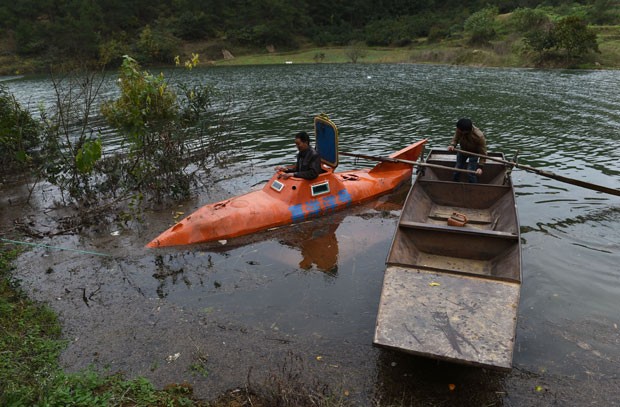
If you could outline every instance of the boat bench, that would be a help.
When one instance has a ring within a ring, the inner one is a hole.
[[[519,264],[519,236],[511,232],[481,229],[474,227],[462,227],[401,220],[386,263],[408,267],[442,271],[466,275],[477,275],[489,278],[508,281],[520,281]]]
[[[488,236],[509,239],[517,239],[518,237],[513,233],[491,230],[464,227],[456,226],[432,224],[408,221],[401,221],[398,227],[430,230],[441,231],[449,233],[458,233],[466,235],[471,235]]]

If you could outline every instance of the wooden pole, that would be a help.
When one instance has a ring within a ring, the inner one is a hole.
[[[416,166],[450,170],[450,171],[466,173],[475,174],[475,171],[463,169],[434,164],[425,163],[408,160],[386,157],[375,156],[360,154],[344,152],[339,152],[340,155],[355,157],[360,158],[377,161],[397,163],[402,163],[411,165]]]
[[[617,196],[620,196],[620,190],[600,185],[594,184],[588,182],[567,177],[533,167],[516,163],[512,161],[508,161],[501,159],[455,148],[454,151],[460,152],[464,154],[471,155],[487,159],[488,160],[502,163],[527,171],[533,172],[540,175],[563,182],[589,189]]]

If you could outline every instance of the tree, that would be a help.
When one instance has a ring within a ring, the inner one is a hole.
[[[547,27],[543,27],[528,32],[525,36],[525,43],[533,50],[539,53],[541,58],[553,50],[565,53],[568,58],[578,58],[587,54],[591,51],[595,52],[599,52],[598,45],[596,38],[596,33],[586,25],[585,21],[578,17],[577,16],[566,17]]]
[[[564,18],[557,23],[553,30],[553,36],[555,40],[555,45],[556,49],[565,51],[568,57],[580,57],[585,55],[591,51],[600,52],[596,38],[596,33],[588,27],[584,20],[578,17],[571,16]]]
[[[470,43],[475,44],[485,44],[495,37],[496,33],[495,26],[495,19],[498,14],[498,9],[495,7],[488,7],[473,14],[465,21],[464,28],[466,32],[470,35]]]
[[[349,47],[345,53],[346,55],[352,63],[357,63],[358,59],[366,57],[366,52],[358,43],[354,43]]]

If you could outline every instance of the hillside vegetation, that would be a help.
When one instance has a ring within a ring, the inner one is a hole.
[[[558,0],[448,0],[444,2],[392,0],[311,1],[307,0],[209,0],[198,2],[187,0],[76,0],[70,1],[22,0],[0,4],[0,73],[9,74],[49,71],[50,66],[73,64],[119,67],[123,55],[130,55],[144,65],[171,64],[176,56],[191,57],[192,53],[199,53],[202,63],[278,63],[289,54],[302,52],[295,58],[310,62],[424,62],[513,66],[620,67],[620,5],[614,0],[584,0],[568,4]],[[253,55],[252,59],[240,58]]]

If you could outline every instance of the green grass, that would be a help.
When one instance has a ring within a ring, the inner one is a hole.
[[[424,63],[500,67],[536,67],[533,55],[522,52],[524,47],[521,39],[504,36],[485,46],[470,46],[461,39],[449,40],[429,44],[423,37],[407,47],[363,47],[364,56],[358,59],[357,63]],[[269,53],[241,54],[230,60],[217,60],[209,63],[219,66],[244,65],[285,64],[289,62],[295,64],[336,63],[352,63],[348,55],[352,47],[312,47],[289,52]],[[616,69],[620,69],[620,26],[594,26],[593,29],[597,32],[599,46],[601,53],[589,55],[575,65],[575,60],[564,66],[555,66],[559,68],[574,67]],[[322,60],[316,57],[323,53]]]
[[[253,65],[276,64],[285,64],[289,62],[296,64],[327,63],[349,63],[351,61],[347,54],[351,47],[331,47],[319,48],[315,47],[296,51],[276,53],[266,53],[238,56],[230,60],[219,60],[214,63],[219,66],[234,65]],[[407,61],[410,55],[410,51],[405,48],[380,48],[364,47],[365,56],[359,58],[358,62],[365,63],[395,63]],[[319,54],[323,54],[323,59],[318,59]]]

